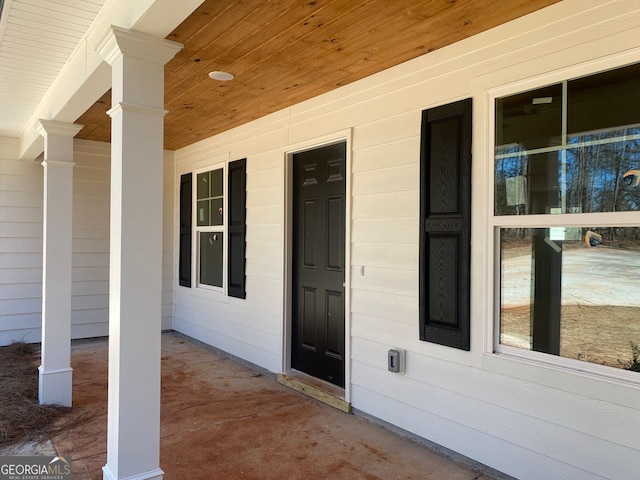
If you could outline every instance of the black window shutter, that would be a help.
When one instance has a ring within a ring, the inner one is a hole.
[[[228,218],[228,296],[246,299],[245,285],[246,281],[245,265],[246,237],[246,159],[241,159],[229,163],[228,174],[228,207],[229,211]]]
[[[180,223],[179,238],[179,286],[191,287],[191,266],[192,242],[192,173],[181,175],[180,182],[180,212],[179,219]]]
[[[421,340],[470,351],[470,243],[471,221],[471,121],[472,103],[471,98],[461,101],[423,111],[421,132],[420,195],[420,335]]]

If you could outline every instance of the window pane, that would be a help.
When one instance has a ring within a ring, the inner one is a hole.
[[[210,183],[211,181],[211,190],[210,196],[215,198],[216,197],[222,197],[223,193],[223,173],[222,169],[218,169],[210,172],[211,176]]]
[[[197,175],[197,199],[204,199],[210,197],[210,186],[209,188],[210,180],[210,172],[204,172]]]
[[[495,163],[495,215],[516,215],[562,213],[578,213],[632,211],[640,210],[640,185],[636,184],[640,177],[640,127],[636,127],[570,136],[568,140],[569,148],[545,153],[524,154],[516,148],[497,157]]]
[[[509,215],[633,211],[638,210],[640,167],[640,64],[626,67],[503,98],[496,99],[495,200],[495,215]],[[563,84],[567,90],[563,99]]]
[[[223,208],[222,210],[223,202],[223,198],[218,198],[210,200],[210,225],[222,225],[223,221]]]
[[[632,343],[640,344],[640,274],[640,227],[560,227],[556,228],[516,229],[502,229],[500,233],[501,251],[501,279],[500,344],[620,368],[627,368],[632,364]]]
[[[507,97],[496,99],[496,146],[505,146],[517,143],[522,149],[529,150],[557,145],[561,142],[562,128],[562,85],[558,84]]]
[[[568,104],[567,125],[569,134],[588,132],[619,126],[628,126],[640,124],[640,64],[638,64],[574,80],[568,82],[567,92]]]
[[[223,224],[223,169],[217,169],[197,175],[197,226],[217,226]]]
[[[223,275],[223,234],[220,232],[200,232],[200,283],[203,284],[218,287],[222,287]]]
[[[197,200],[197,226],[206,226],[210,225],[210,215],[209,200]]]

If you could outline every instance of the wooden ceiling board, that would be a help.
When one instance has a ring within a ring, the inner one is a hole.
[[[207,0],[167,37],[186,46],[165,66],[165,107],[169,112],[165,118],[165,148],[174,150],[316,96],[468,37],[559,1],[553,0],[240,0],[225,2]],[[111,106],[108,93],[76,121],[86,126],[77,137],[109,142],[109,119],[105,111]],[[208,72],[222,69],[237,75],[232,82],[219,82],[209,79]]]

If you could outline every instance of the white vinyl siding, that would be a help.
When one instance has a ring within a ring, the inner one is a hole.
[[[77,338],[108,335],[109,251],[110,170],[110,146],[106,144],[74,140],[73,194],[72,295],[72,337]]]
[[[280,189],[281,167],[280,149],[267,150],[247,160],[247,187],[246,214],[247,232],[246,267],[246,299],[239,299],[223,295],[219,292],[196,288],[176,287],[175,297],[174,328],[235,355],[274,371],[281,371],[282,266],[282,194]],[[173,178],[175,197],[177,203],[180,175],[224,161],[245,156],[242,144],[233,146],[226,151],[220,151],[212,144],[197,144],[176,152],[176,171]],[[175,237],[175,261],[177,266],[177,237]],[[178,204],[174,202],[174,207],[177,212]],[[177,286],[177,270],[174,282]],[[275,135],[273,146],[277,146]]]
[[[350,289],[350,382],[345,389],[353,407],[520,479],[571,479],[634,478],[640,470],[640,449],[636,438],[640,425],[640,381],[625,381],[493,353],[494,311],[494,268],[493,233],[490,227],[493,165],[490,95],[499,95],[500,89],[531,78],[532,87],[547,83],[545,77],[574,77],[640,61],[640,6],[637,1],[566,0],[541,11],[216,136],[176,152],[177,168],[173,178],[176,200],[180,174],[205,166],[204,160],[223,153],[233,158],[247,157],[247,301],[225,303],[176,285],[175,328],[276,372],[282,370],[287,347],[284,311],[285,189],[284,152],[317,144],[326,138],[351,128],[351,196]],[[419,341],[418,281],[420,123],[422,110],[469,97],[473,98],[471,353]],[[391,348],[406,349],[406,374],[387,372],[387,351]]]
[[[42,261],[42,194],[43,168],[39,163],[16,160],[9,140],[0,139],[1,143],[0,148],[0,345],[5,345],[15,340],[21,340],[29,342],[38,341],[41,321]]]
[[[40,342],[42,302],[42,272],[43,168],[39,162],[0,157],[0,346],[16,341]],[[71,310],[72,338],[82,338],[108,335],[110,168],[110,144],[75,139],[74,150],[72,289]],[[163,210],[163,246],[162,317],[159,321],[164,329],[171,329],[173,320],[173,153],[165,152],[164,162],[165,176]]]

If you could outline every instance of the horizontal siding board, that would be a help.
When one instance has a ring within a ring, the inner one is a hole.
[[[419,191],[408,191],[406,192],[398,192],[354,197],[352,203],[352,214],[354,219],[360,219],[364,218],[371,219],[387,218],[401,216],[399,217],[416,218],[419,206],[418,201]]]
[[[383,345],[388,349],[395,348],[401,348],[407,350],[415,349],[419,344],[419,326],[417,320],[412,322],[376,317],[359,313],[353,313],[351,317],[351,329],[352,337]],[[385,356],[380,358],[376,357],[367,359],[372,365],[382,369],[387,369],[387,360]]]
[[[38,283],[42,282],[43,274],[41,265],[34,267],[26,268],[20,264],[17,268],[13,268],[3,265],[0,269],[0,285],[7,284],[11,284]]]
[[[361,380],[357,383],[370,390],[390,392],[386,395],[395,401],[409,404],[416,408],[421,406],[433,414],[446,419],[451,423],[460,423],[471,429],[505,440],[510,443],[524,448],[528,445],[537,445],[537,451],[542,455],[570,464],[579,465],[584,469],[598,474],[606,478],[628,478],[629,473],[640,468],[640,457],[634,454],[633,449],[620,444],[619,440],[603,444],[596,436],[574,430],[540,419],[531,418],[529,414],[522,413],[492,403],[474,399],[474,408],[469,408],[469,398],[458,389],[452,388],[451,381],[439,386],[423,383],[419,384],[407,376],[401,381],[354,359],[354,371]],[[456,383],[466,379],[470,381],[472,376],[455,371]],[[421,403],[421,398],[429,398],[428,407]],[[379,356],[385,355],[384,349],[379,349]],[[616,424],[620,425],[622,418],[616,418]],[[599,454],[599,449],[605,449],[605,455]],[[454,368],[448,367],[449,375]],[[497,391],[496,383],[491,390]]]
[[[72,281],[72,296],[89,295],[98,295],[108,293],[109,289],[109,281],[100,281],[85,280],[81,281]]]
[[[248,208],[255,206],[267,206],[272,205],[279,206],[281,203],[281,192],[280,185],[272,187],[251,190],[247,192],[247,197],[246,204]]]
[[[74,282],[95,281],[109,281],[109,268],[107,264],[103,266],[92,267],[82,266],[74,266],[72,270],[72,278]]]
[[[27,177],[14,175],[0,174],[0,190],[4,191],[21,192],[42,192],[43,177]]]
[[[109,314],[108,309],[104,308],[88,308],[90,309],[78,310],[73,310],[71,313],[71,317],[72,325],[77,324],[87,324],[108,323],[109,318]]]
[[[271,371],[276,371],[280,369],[280,361],[276,354],[260,348],[253,344],[249,344],[235,338],[228,337],[208,328],[182,319],[176,316],[174,323],[174,327],[176,330],[210,345],[232,354]]]
[[[11,207],[21,207],[42,208],[43,197],[39,193],[20,191],[12,191],[0,190],[0,208]]]
[[[474,402],[477,409],[496,408],[506,413],[517,415],[518,411],[526,413],[524,419],[516,424],[524,426],[528,423],[552,424],[554,428],[565,428],[568,435],[579,433],[594,439],[609,431],[606,441],[628,448],[635,448],[636,439],[635,430],[640,424],[640,412],[631,408],[611,409],[609,403],[583,396],[574,396],[562,391],[523,381],[514,382],[493,373],[470,371],[464,366],[452,364],[437,358],[429,357],[408,351],[407,369],[404,376],[408,390],[397,394],[407,399],[420,397],[427,394],[422,390],[434,388],[448,392],[453,396],[464,394],[468,402]],[[377,379],[387,378],[385,353],[389,347],[383,343],[367,340],[365,334],[354,340],[359,346],[356,360],[369,368],[371,372],[378,371]],[[508,387],[511,393],[508,397],[503,394]],[[497,416],[494,423],[499,424],[503,423]],[[445,410],[433,412],[442,415]],[[368,318],[369,323],[377,320]],[[442,394],[443,402],[446,395]]]
[[[269,224],[267,225],[279,224],[282,218],[282,214],[279,207],[273,206],[264,206],[258,207],[254,206],[254,207],[247,208],[246,220],[249,229],[252,225]]]
[[[3,238],[37,238],[41,240],[43,235],[42,222],[34,222],[30,223],[24,222],[17,223],[13,222],[0,222],[0,229]]]
[[[77,253],[109,253],[109,238],[94,238],[90,239],[80,238],[73,238],[73,251]]]
[[[360,269],[356,266],[353,267],[352,276],[352,288],[371,293],[378,292],[412,298],[418,296],[417,279],[418,271],[416,266],[411,270],[403,270],[399,268],[388,268],[366,264],[364,275],[360,275]]]
[[[28,253],[2,252],[0,255],[0,265],[4,268],[14,269],[23,268],[41,268],[43,263],[41,252]]]
[[[263,296],[275,298],[279,300],[283,294],[283,289],[281,283],[277,282],[267,282],[264,278],[251,276],[247,276],[246,285],[246,291],[249,293],[253,293],[263,295]]]
[[[26,283],[22,284],[18,283],[12,283],[8,284],[0,284],[0,300],[19,299],[37,299],[41,298],[42,291],[42,287],[41,283]]]
[[[252,242],[247,244],[246,253],[246,259],[263,258],[282,259],[282,248],[280,243],[272,242]]]
[[[282,273],[283,269],[279,259],[252,258],[247,263],[246,273],[248,277],[251,276],[271,280],[278,279],[278,280],[282,278]]]
[[[374,416],[420,436],[431,439],[441,445],[502,471],[522,480],[542,480],[552,478],[556,480],[604,480],[601,476],[592,474],[574,466],[552,460],[530,449],[517,446],[496,437],[488,437],[486,433],[471,429],[460,423],[452,422],[421,408],[401,403],[391,402],[377,390],[369,389],[354,384],[352,392],[352,405]]]
[[[211,317],[205,312],[191,309],[176,305],[175,314],[176,321],[182,320],[188,318],[189,322],[206,328],[210,328],[220,334],[240,342],[250,344],[255,348],[259,348],[274,354],[279,353],[279,345],[278,336],[269,328],[257,328],[261,322],[252,321],[250,325],[241,323],[236,319],[230,319],[233,317],[227,317],[217,316],[213,326]]]
[[[366,218],[352,220],[352,227],[351,236],[353,244],[364,243],[380,243],[385,244],[389,243],[418,245],[419,235],[418,219],[406,217],[395,217],[391,218],[378,218],[372,219]]]
[[[74,242],[79,239],[95,239],[99,240],[104,239],[109,239],[109,224],[94,224],[96,223],[88,224],[82,224],[74,222],[73,227],[73,238]]]
[[[14,207],[10,208],[6,208],[0,209],[0,222],[11,222],[22,223],[20,222],[28,223],[41,222],[43,217],[43,212],[42,207]]]
[[[0,330],[0,346],[5,346],[17,341],[20,341],[30,343],[37,343],[41,340],[39,328],[26,328],[22,329],[8,330]]]
[[[354,287],[352,290],[351,301],[351,309],[352,313],[359,313],[373,317],[388,318],[398,321],[417,325],[418,300],[417,296],[402,296],[386,292],[361,290]]]
[[[395,116],[390,116],[380,119],[376,118],[373,122],[361,125],[357,129],[354,134],[353,143],[354,150],[359,151],[363,151],[371,147],[376,147],[388,144],[398,145],[398,143],[410,139],[409,143],[415,145],[419,138],[420,113],[415,107],[412,111],[399,114]]]
[[[354,173],[352,177],[352,193],[354,196],[409,191],[417,191],[419,188],[419,164],[415,161],[410,164],[391,168],[385,167],[380,169]]]
[[[41,254],[43,249],[42,238],[14,238],[0,237],[0,251],[11,254],[20,253],[32,253]]]
[[[101,323],[89,324],[76,324],[72,325],[71,330],[71,339],[78,339],[100,337],[104,337],[108,336],[109,332],[108,324],[106,321]]]
[[[10,177],[19,182],[26,182],[41,186],[44,178],[44,168],[39,164],[21,160],[17,160],[2,158],[0,161],[0,178]],[[32,191],[39,192],[37,188]],[[14,191],[12,188],[7,190]]]
[[[417,267],[419,253],[417,244],[401,244],[393,242],[387,243],[358,243],[353,245],[352,252],[352,263],[355,265],[372,265],[380,267],[385,267],[389,269],[401,269],[414,271]],[[367,270],[365,277],[369,274]]]
[[[23,299],[6,299],[0,300],[0,316],[5,315],[30,314],[41,312],[42,308],[42,302],[41,298],[27,298]]]
[[[377,145],[365,149],[355,150],[353,154],[352,171],[355,174],[372,170],[376,170],[401,166],[406,165],[414,165],[418,163],[419,155],[420,141],[419,137],[414,137],[400,140],[395,142]]]
[[[270,224],[254,225],[247,226],[247,242],[251,243],[252,242],[281,242],[282,234],[281,224]]]
[[[74,252],[72,256],[72,261],[73,267],[92,267],[109,266],[109,253],[90,253]]]
[[[252,175],[258,171],[280,169],[282,164],[282,150],[280,144],[276,149],[262,152],[257,152],[248,158],[247,167],[247,174]],[[244,155],[240,155],[242,158]]]
[[[268,169],[255,171],[251,173],[247,173],[247,189],[248,195],[255,190],[279,188],[282,180],[281,177],[281,170],[278,168],[272,168]]]
[[[33,312],[31,313],[21,313],[0,315],[0,332],[24,329],[39,329],[41,326],[41,312]]]

